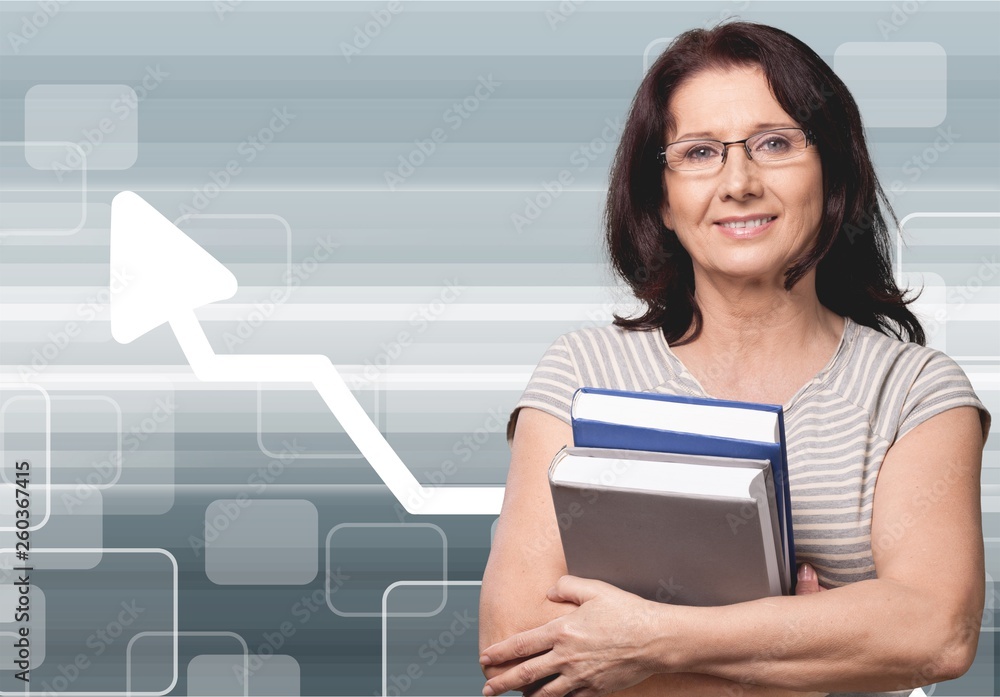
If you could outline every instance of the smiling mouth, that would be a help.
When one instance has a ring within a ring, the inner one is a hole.
[[[759,227],[776,219],[776,215],[770,217],[747,221],[730,222],[722,223],[716,223],[721,226],[732,229],[741,229],[745,228],[750,229]]]

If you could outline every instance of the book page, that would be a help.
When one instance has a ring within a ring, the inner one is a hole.
[[[778,424],[777,413],[722,405],[705,405],[592,393],[578,393],[572,407],[573,418],[583,419],[641,427],[764,442],[778,442]]]
[[[682,494],[708,495],[750,499],[750,484],[761,470],[756,468],[735,467],[730,465],[700,465],[662,461],[632,460],[620,458],[586,457],[567,455],[557,465],[552,475],[552,481],[558,483],[570,483]]]

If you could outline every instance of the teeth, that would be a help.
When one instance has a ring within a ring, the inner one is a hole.
[[[722,225],[728,228],[753,228],[764,224],[774,219],[776,217],[769,217],[756,220],[721,223]]]

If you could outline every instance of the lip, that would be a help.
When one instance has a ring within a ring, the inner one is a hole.
[[[757,215],[725,218],[718,221],[713,224],[722,234],[733,239],[750,239],[759,236],[765,232],[778,220],[777,216],[763,214],[765,215]],[[773,216],[772,220],[754,228],[729,228],[722,224],[728,222],[736,222],[760,219]]]
[[[777,217],[776,214],[769,213],[762,213],[740,216],[731,216],[715,221],[716,224],[734,222],[744,222],[764,218]]]

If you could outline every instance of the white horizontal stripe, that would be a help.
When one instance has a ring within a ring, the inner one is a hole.
[[[813,544],[820,545],[826,545],[832,542],[825,538],[805,538],[795,534],[795,545],[801,545]],[[836,544],[855,544],[860,543],[867,544],[870,540],[870,535],[862,535],[853,537],[836,538]]]
[[[842,494],[816,495],[796,495],[795,502],[803,503],[808,502],[816,502],[842,500],[846,500],[857,501],[860,492],[855,491]],[[802,488],[809,488],[803,485]]]
[[[829,552],[824,550],[821,555],[821,559],[828,560],[848,561],[853,560],[861,562],[866,562],[866,565],[870,564],[872,559],[872,555],[870,550],[866,550],[857,552]],[[827,540],[826,544],[839,544],[838,540]],[[844,569],[839,570],[844,572]]]
[[[396,365],[381,369],[381,373],[373,380],[365,380],[365,371],[371,367],[354,364],[335,366],[349,388],[360,390],[511,390],[522,391],[529,380],[534,366],[448,365],[423,366],[415,365]],[[37,384],[52,390],[93,390],[112,386],[116,390],[174,389],[211,391],[220,389],[218,384],[199,381],[187,366],[123,366],[118,371],[116,366],[77,366],[50,367],[32,376],[28,384]],[[11,372],[11,366],[2,366],[0,380],[8,390],[25,383],[17,372]],[[313,386],[297,383],[271,383],[261,385],[265,390],[313,390]],[[258,383],[225,383],[225,390],[257,390]]]
[[[840,475],[840,481],[859,480],[864,477],[865,463],[853,462],[838,469],[831,469],[818,466],[824,462],[818,458],[808,457],[808,453],[796,453],[796,457],[800,457],[804,467],[793,467],[794,473],[790,471],[788,475],[789,482],[806,477],[831,477]],[[843,456],[826,461],[828,465],[833,466],[843,465],[844,459]]]
[[[448,302],[435,296],[447,294],[445,290],[437,289],[431,296],[418,303],[288,303],[276,305],[266,300],[256,303],[218,303],[195,310],[198,320],[242,322],[251,318],[256,322],[261,318],[267,322],[376,322],[380,321],[409,322],[534,321],[611,322],[613,312],[631,314],[633,306],[604,304],[478,303]],[[6,322],[60,321],[83,323],[90,314],[88,303],[68,304],[0,304],[0,318]],[[97,316],[90,322],[107,322],[111,318],[106,305],[94,304],[91,309]]]
[[[563,384],[563,383],[552,380],[536,374],[535,378],[535,382],[542,385],[546,385],[563,388],[561,389],[562,395],[559,391],[539,390],[539,392],[545,396],[566,403],[567,405],[571,402],[563,395],[566,392],[572,391]]]
[[[818,424],[825,428],[831,428],[836,425],[849,424],[856,422],[866,423],[865,415],[862,409],[850,403],[838,409],[831,409],[831,405],[839,401],[843,404],[843,399],[839,398],[826,403],[818,403],[803,405],[796,415],[793,430],[802,430],[808,428],[815,428]]]
[[[793,515],[798,516],[844,515],[846,513],[863,513],[867,511],[869,515],[861,515],[859,519],[863,520],[871,517],[870,511],[873,505],[871,501],[860,507],[855,506],[857,499],[853,501],[845,501],[843,506],[837,507],[828,507],[807,509],[803,508],[793,508]]]
[[[841,464],[846,459],[854,459],[859,452],[865,452],[868,441],[867,433],[862,437],[853,439],[849,441],[825,447],[810,446],[804,447],[790,447],[789,451],[795,453],[795,457],[801,460],[807,460],[813,465],[823,464],[827,465],[834,464]]]
[[[535,374],[542,382],[541,378],[546,375],[553,376],[557,378],[564,378],[563,380],[547,379],[544,380],[545,384],[561,387],[563,391],[575,389],[574,384],[574,377],[572,373],[560,369],[552,366],[544,366],[540,365],[536,370]]]
[[[838,395],[833,399],[821,401],[817,401],[802,405],[796,415],[796,421],[810,423],[818,419],[824,419],[823,424],[836,423],[848,423],[854,420],[864,420],[864,412],[862,408],[848,402]]]
[[[593,302],[599,299],[612,299],[630,296],[626,286],[591,285],[581,286],[558,285],[550,286],[520,285],[502,286],[471,285],[467,286],[460,284],[463,297],[469,296],[473,301],[482,303],[522,301],[549,303],[564,303]],[[410,302],[415,298],[431,298],[441,289],[441,285],[374,286],[318,285],[295,287],[295,302],[300,303],[323,302],[356,302],[359,298],[381,303]],[[20,304],[74,301],[85,298],[92,299],[107,291],[107,286],[29,286],[5,285],[0,290],[0,297],[16,298]],[[274,285],[253,285],[241,284],[232,300],[252,303],[256,298],[264,297],[273,290]],[[13,244],[9,239],[4,244]],[[106,236],[102,244],[107,245]]]
[[[868,571],[875,571],[875,563],[867,564],[863,566],[843,568],[836,568],[827,565],[823,565],[821,561],[816,561],[815,566],[824,568],[828,576],[843,576],[854,575]]]
[[[790,481],[801,479],[811,476],[836,477],[843,481],[861,480],[867,467],[871,463],[853,463],[844,467],[844,458],[830,458],[822,459],[809,457],[796,452],[790,452],[789,457],[793,459],[794,463],[789,469]]]
[[[824,494],[829,490],[831,497],[838,494],[832,490],[841,489],[846,489],[859,497],[855,501],[871,497],[872,493],[867,483],[861,484],[861,476],[854,476],[849,479],[836,479],[829,481],[817,481],[801,483],[790,483],[790,488],[794,501],[799,501],[798,492],[803,491],[818,492],[808,495],[811,500]],[[816,501],[802,501],[803,504],[817,505]],[[877,476],[877,472],[875,476],[868,478],[873,482]],[[829,495],[822,498],[829,500]]]
[[[854,523],[807,523],[799,524],[794,522],[794,514],[793,516],[793,531],[797,534],[799,530],[844,530],[846,534],[843,538],[848,539],[848,534],[856,532],[857,525]]]
[[[920,303],[918,314],[924,317],[937,317],[939,312],[945,319],[944,325],[947,326],[948,318],[955,319],[956,308],[961,308],[961,320],[966,321],[977,321],[991,323],[995,323],[1000,315],[1000,303],[968,302],[960,299],[955,303]]]

